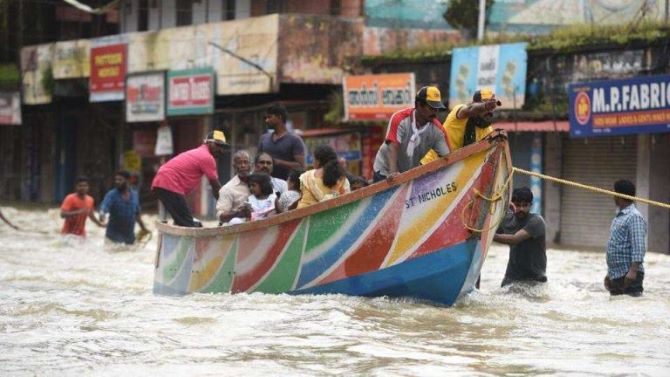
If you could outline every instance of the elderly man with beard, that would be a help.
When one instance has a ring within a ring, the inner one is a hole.
[[[271,181],[273,189],[273,192],[279,196],[287,190],[287,183],[285,180],[278,178],[272,176],[273,168],[273,159],[268,153],[264,152],[260,152],[256,154],[254,161],[254,173],[263,173],[267,174],[271,176]]]
[[[115,174],[115,187],[106,193],[100,208],[100,222],[105,222],[105,217],[108,212],[109,220],[106,229],[105,237],[110,241],[116,243],[124,243],[130,245],[135,242],[134,226],[136,221],[143,232],[148,232],[141,218],[139,198],[137,191],[130,188],[129,185],[130,174],[126,171],[120,171]]]
[[[420,159],[430,150],[434,150],[439,157],[448,154],[450,150],[446,141],[446,136],[439,121],[436,116],[437,112],[446,109],[441,100],[441,95],[439,89],[433,86],[425,86],[418,91],[415,98],[415,107],[402,110],[393,114],[390,120],[384,142],[376,155],[373,167],[374,173],[374,181],[376,182],[393,177],[398,174],[420,165]]]
[[[233,168],[236,175],[220,189],[216,207],[219,224],[221,225],[236,217],[241,218],[246,218],[250,216],[251,210],[247,200],[251,194],[248,183],[248,177],[250,173],[250,157],[248,152],[244,150],[240,150],[233,155]]]
[[[448,115],[443,125],[443,127],[447,135],[448,145],[452,152],[458,149],[481,140],[491,133],[494,129],[490,126],[493,112],[497,107],[501,106],[501,102],[497,100],[492,90],[487,88],[484,88],[474,93],[472,103],[464,105],[457,105]],[[439,157],[434,150],[430,150],[421,161],[422,165],[435,160]]]
[[[501,284],[503,287],[514,282],[542,283],[547,281],[546,272],[547,259],[546,255],[545,224],[544,220],[540,215],[529,212],[533,201],[533,195],[530,189],[526,187],[514,189],[512,197],[512,210],[506,217],[494,236],[494,241],[510,245],[510,253],[505,276]]]

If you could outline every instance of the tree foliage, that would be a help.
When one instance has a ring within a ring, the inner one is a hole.
[[[478,27],[479,7],[479,0],[449,0],[447,9],[443,15],[444,19],[452,26],[465,31],[470,35],[475,36]],[[486,13],[485,24],[488,19],[491,7],[495,0],[486,0]]]

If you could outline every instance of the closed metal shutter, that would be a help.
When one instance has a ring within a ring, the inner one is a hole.
[[[635,183],[636,171],[637,137],[633,135],[624,137],[609,137],[582,139],[565,139],[563,153],[563,177],[569,180],[613,191],[613,183],[620,179],[627,179]],[[561,197],[561,209],[560,244],[568,246],[585,246],[605,249],[609,234],[610,224],[616,212],[613,197],[564,185]]]

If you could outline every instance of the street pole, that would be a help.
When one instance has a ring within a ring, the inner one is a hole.
[[[477,38],[480,42],[484,37],[484,30],[486,6],[486,0],[479,0],[479,7],[478,28]]]

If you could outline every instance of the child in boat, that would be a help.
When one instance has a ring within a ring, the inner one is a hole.
[[[274,193],[271,179],[269,175],[265,173],[254,173],[248,176],[248,182],[250,193],[251,193],[245,204],[250,207],[251,212],[248,218],[234,217],[226,224],[230,225],[239,224],[248,221],[253,221],[266,218],[276,213],[275,208],[275,204],[277,197]]]
[[[305,172],[301,170],[292,169],[288,176],[287,183],[288,189],[277,199],[276,208],[278,213],[285,212],[296,208],[299,201],[301,197],[300,184],[300,175]]]

